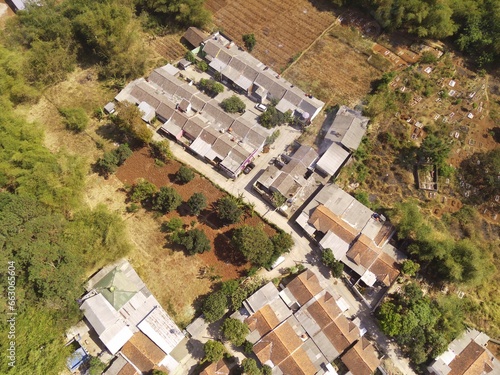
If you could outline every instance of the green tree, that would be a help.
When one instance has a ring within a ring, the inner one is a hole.
[[[274,247],[274,251],[275,255],[280,255],[291,250],[294,245],[294,241],[291,235],[285,232],[280,230],[277,234],[271,237],[271,241],[272,241]]]
[[[274,253],[274,247],[271,240],[261,227],[256,227],[245,225],[235,230],[232,240],[233,246],[240,251],[241,251],[247,260],[256,265],[261,266],[268,265],[272,258]]]
[[[419,270],[420,269],[420,265],[417,263],[411,260],[408,259],[404,261],[403,260],[401,272],[406,275],[410,276],[414,276]]]
[[[258,366],[256,361],[252,358],[244,358],[241,365],[245,375],[261,375],[261,372]]]
[[[152,137],[152,133],[142,119],[142,115],[138,107],[126,101],[117,104],[116,115],[112,116],[114,124],[127,133],[131,137],[145,144],[151,143]]]
[[[183,26],[193,26],[202,27],[210,23],[211,19],[211,14],[204,6],[204,0],[139,0],[137,4],[156,14],[165,16],[165,23],[173,17],[177,23]]]
[[[212,79],[207,79],[201,78],[198,85],[200,90],[205,92],[208,96],[214,97],[220,93],[224,92],[224,86],[220,83]]]
[[[179,233],[173,237],[174,243],[184,246],[187,250],[189,254],[193,255],[197,253],[202,253],[211,249],[211,245],[209,240],[203,230],[195,228],[182,233]]]
[[[233,345],[237,346],[241,346],[245,341],[246,337],[249,333],[248,326],[244,323],[236,319],[228,318],[224,322],[221,328],[225,338],[230,341]]]
[[[133,186],[130,193],[130,200],[133,202],[145,202],[150,201],[154,197],[158,190],[156,186],[150,182],[144,179],[139,179]]]
[[[337,278],[341,277],[343,273],[344,266],[342,262],[337,260],[336,259],[331,249],[327,248],[329,249],[325,249],[322,253],[322,261],[326,266],[330,268],[331,271],[333,276]]]
[[[192,214],[196,216],[200,214],[200,212],[206,208],[207,206],[207,200],[204,194],[202,193],[194,193],[189,199],[187,202]]]
[[[256,44],[256,39],[254,34],[252,33],[250,34],[246,34],[242,36],[242,39],[244,43],[246,49],[250,52],[252,51]]]
[[[189,182],[194,179],[195,175],[195,174],[192,169],[183,165],[182,164],[180,168],[178,171],[175,176],[175,181],[181,184],[185,184]]]
[[[161,187],[159,191],[155,195],[153,199],[153,209],[157,210],[164,213],[168,213],[178,208],[182,202],[182,199],[178,192],[172,187]]]
[[[81,132],[87,128],[89,121],[89,119],[85,111],[81,108],[60,108],[59,112],[64,119],[64,123],[67,129],[73,131],[77,133]]]
[[[225,111],[229,113],[235,113],[240,112],[240,113],[244,112],[246,108],[246,104],[236,95],[232,95],[232,96],[223,100],[220,104],[220,105],[224,110]]]
[[[173,155],[170,148],[170,142],[166,139],[165,139],[161,141],[151,141],[149,145],[150,147],[151,153],[153,157],[164,162],[168,162],[168,161],[173,159]]]
[[[450,151],[450,147],[449,144],[439,137],[431,133],[425,138],[417,152],[417,156],[423,161],[425,162],[429,161],[436,164],[440,166],[444,163],[448,156]]]
[[[276,191],[272,193],[272,201],[274,205],[277,209],[282,207],[286,202],[287,201],[286,197],[281,194],[280,192]]]
[[[212,340],[208,340],[204,345],[204,349],[205,355],[203,362],[217,362],[223,359],[224,355],[226,352],[224,345],[221,342]]]
[[[101,174],[107,178],[109,175],[115,172],[118,166],[119,159],[115,152],[111,151],[112,152],[107,152],[100,158],[96,161],[96,170]]]
[[[194,63],[196,62],[196,58],[194,54],[190,51],[187,51],[184,56],[184,58],[188,61],[192,63]]]
[[[89,374],[92,375],[101,375],[104,371],[106,367],[106,366],[99,358],[95,357],[92,356],[89,362]]]
[[[396,336],[400,334],[402,326],[402,318],[398,311],[397,306],[390,302],[385,302],[381,304],[381,305],[377,313],[377,315],[379,322],[381,328],[384,333],[390,336]]]
[[[222,291],[218,291],[209,295],[206,299],[202,307],[202,311],[204,315],[204,319],[209,323],[215,322],[223,317],[228,307],[228,301],[226,295]]]
[[[231,196],[227,195],[217,200],[217,212],[218,218],[224,221],[231,223],[236,223],[240,221],[243,212],[235,198]]]

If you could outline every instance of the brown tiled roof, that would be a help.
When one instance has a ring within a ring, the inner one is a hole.
[[[321,232],[326,234],[330,230],[347,243],[350,244],[356,238],[357,232],[348,224],[323,205],[318,205],[309,219],[308,223],[315,227],[315,229]]]
[[[223,360],[220,360],[220,361],[212,363],[199,374],[202,375],[228,375],[229,373],[229,369],[226,364]]]
[[[382,245],[389,237],[393,232],[395,228],[389,221],[385,221],[382,227],[375,238],[374,241],[378,247],[379,246]]]
[[[329,325],[322,329],[323,334],[324,334],[335,348],[338,353],[342,353],[351,343],[347,339],[342,333],[338,326],[333,322],[329,324]]]
[[[357,264],[362,266],[366,268],[369,268],[377,258],[381,250],[376,248],[375,244],[365,235],[361,234],[356,241],[346,253],[347,257],[349,258]]]
[[[265,335],[273,329],[280,323],[274,312],[270,306],[266,305],[244,321],[248,325],[251,332],[257,330],[261,337]]]
[[[137,332],[132,337],[123,347],[121,351],[137,368],[143,372],[147,372],[151,370],[166,357],[166,353],[164,352],[153,342],[145,335],[141,332]]]
[[[471,341],[463,351],[457,356],[454,359],[449,365],[451,369],[448,375],[481,375],[492,371],[492,363],[485,348],[481,346],[474,341]]]
[[[303,343],[302,342],[288,322],[286,322],[265,336],[255,344],[253,350],[256,355],[263,364],[270,360],[276,366],[284,360]]]
[[[118,375],[138,375],[138,373],[134,367],[129,363],[126,363],[125,366],[123,366],[117,374]]]
[[[290,356],[288,357],[278,365],[283,374],[284,375],[314,375],[317,371],[307,354],[302,348],[301,347]]]
[[[322,290],[317,277],[313,272],[308,269],[292,280],[287,286],[287,287],[300,304],[303,305]]]
[[[372,344],[366,339],[363,336],[357,343],[342,356],[342,361],[354,375],[369,375],[373,374],[380,363],[380,361]]]
[[[399,274],[396,263],[392,257],[385,253],[382,253],[370,268],[370,271],[375,274],[377,280],[381,282],[387,286],[390,286],[395,281]]]
[[[340,315],[335,321],[335,323],[350,343],[352,343],[361,336],[360,335],[360,334],[358,326],[351,321],[347,319],[344,315]]]

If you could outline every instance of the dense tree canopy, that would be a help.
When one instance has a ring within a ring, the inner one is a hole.
[[[249,333],[249,329],[247,325],[239,320],[230,318],[227,318],[224,322],[221,328],[225,338],[230,341],[236,346],[241,346],[245,341],[246,337]]]
[[[231,196],[227,195],[217,200],[217,214],[220,219],[227,222],[232,223],[236,223],[240,221],[243,212],[240,206],[235,198]]]
[[[228,302],[227,297],[222,291],[218,291],[209,295],[205,301],[202,307],[202,311],[204,315],[204,319],[209,323],[214,322],[218,320],[223,317],[228,307]]]
[[[476,188],[479,193],[477,194],[470,194],[467,199],[472,203],[478,204],[494,200],[497,195],[500,195],[500,179],[497,177],[500,176],[500,147],[485,153],[476,153],[462,162],[460,166],[460,171],[466,183],[467,183]]]
[[[191,255],[198,253],[202,253],[211,249],[210,241],[207,237],[204,231],[200,229],[195,228],[184,232],[176,233],[173,237],[173,242],[184,246]]]
[[[246,259],[254,264],[259,266],[268,265],[273,257],[274,251],[273,243],[269,237],[262,228],[245,225],[235,230],[232,241],[235,248],[242,252]]]
[[[180,205],[182,203],[182,199],[180,195],[174,188],[170,187],[161,187],[159,191],[155,195],[153,199],[153,208],[164,213],[167,213],[177,209]]]

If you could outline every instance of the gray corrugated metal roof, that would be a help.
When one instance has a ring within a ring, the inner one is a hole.
[[[266,305],[279,297],[279,293],[275,285],[271,282],[270,282],[264,286],[248,298],[247,298],[246,302],[252,309],[251,313],[254,313]]]
[[[335,142],[328,149],[321,157],[316,164],[316,167],[325,173],[332,176],[336,173],[349,156],[351,154]]]

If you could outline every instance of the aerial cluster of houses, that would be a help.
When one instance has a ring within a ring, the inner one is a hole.
[[[168,64],[157,69],[146,79],[141,78],[128,84],[115,98],[118,102],[128,101],[139,106],[145,122],[150,122],[155,116],[162,124],[160,128],[161,133],[179,142],[201,158],[220,168],[222,172],[235,179],[263,148],[271,132],[258,124],[256,117],[250,114],[229,114],[222,109],[217,98],[211,98],[200,91],[193,85],[193,81],[183,79],[178,68]],[[313,120],[324,106],[323,102],[306,94],[282,78],[248,53],[242,50],[217,32],[201,44],[201,53],[207,61],[210,71],[221,73],[221,81],[258,104],[272,100],[278,101],[276,109],[283,113],[289,111],[300,121],[307,123]],[[114,110],[111,105],[108,112]]]
[[[268,283],[247,299],[240,310],[231,316],[245,322],[250,330],[247,340],[254,344],[253,351],[261,364],[271,366],[273,374],[336,374],[332,362],[340,360],[353,375],[368,375],[374,373],[380,363],[379,355],[371,342],[364,337],[366,331],[359,318],[348,318],[345,313],[350,307],[335,291],[323,276],[307,269],[279,290],[273,283]]]
[[[91,278],[86,286],[87,292],[79,302],[88,326],[95,332],[100,342],[113,357],[111,364],[104,374],[109,375],[127,374],[131,375],[148,373],[154,369],[162,370],[166,372],[174,370],[179,364],[172,354],[175,349],[186,337],[151,293],[127,260],[121,260],[102,269]]]

